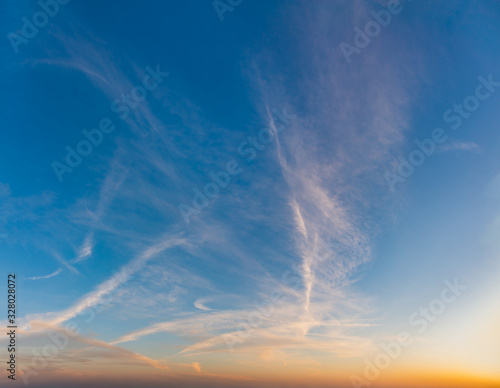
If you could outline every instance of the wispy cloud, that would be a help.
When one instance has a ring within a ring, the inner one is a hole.
[[[71,263],[74,264],[84,261],[91,257],[93,248],[93,233],[89,233],[86,237],[83,243],[78,252],[77,257],[71,260]]]
[[[59,269],[48,275],[43,276],[29,277],[26,279],[31,280],[35,280],[46,279],[51,278],[58,275],[62,272],[62,269],[60,267]]]
[[[107,363],[112,362],[119,362],[121,358],[128,358],[142,363],[163,371],[168,371],[169,367],[165,363],[128,350],[108,343],[104,341],[84,336],[74,331],[58,327],[44,322],[35,321],[31,323],[33,331],[21,331],[26,341],[25,346],[30,346],[31,343],[36,344],[38,339],[41,335],[48,334],[54,336],[54,333],[60,333],[59,339],[66,338],[69,342],[64,346],[59,347],[56,354],[51,354],[47,363],[57,357],[57,362],[65,364],[73,364],[76,355],[79,358],[87,358],[99,359],[103,362]]]
[[[290,231],[287,242],[292,243],[293,253],[285,258],[275,254],[287,268],[298,267],[302,287],[292,291],[281,280],[282,273],[261,265],[260,261],[246,252],[241,252],[233,238],[222,238],[224,249],[255,264],[260,276],[249,275],[262,295],[268,295],[274,290],[283,290],[285,297],[283,302],[275,306],[275,311],[244,336],[240,336],[242,320],[254,311],[246,302],[243,308],[210,311],[205,298],[197,299],[193,305],[201,311],[182,318],[159,322],[130,332],[115,339],[114,344],[138,340],[142,337],[164,332],[174,333],[188,339],[197,338],[195,342],[181,350],[182,355],[194,355],[209,352],[226,352],[225,335],[235,335],[240,339],[234,345],[235,351],[265,353],[282,350],[305,349],[312,351],[329,351],[343,355],[359,354],[374,346],[370,339],[352,334],[353,330],[362,331],[376,324],[364,318],[373,310],[369,296],[358,294],[351,288],[362,265],[370,261],[372,255],[371,240],[378,227],[361,214],[382,203],[383,179],[376,174],[390,158],[392,151],[402,145],[408,125],[408,114],[405,105],[410,97],[404,90],[415,82],[413,77],[395,78],[391,71],[411,62],[404,54],[393,56],[389,62],[383,51],[376,55],[367,51],[358,65],[346,68],[345,61],[334,53],[323,33],[328,19],[323,15],[334,12],[333,8],[317,3],[305,13],[309,30],[299,30],[306,41],[313,41],[326,54],[320,59],[309,53],[310,47],[300,45],[303,57],[313,58],[309,74],[317,74],[316,78],[299,81],[299,98],[287,95],[282,84],[268,80],[279,80],[279,69],[274,69],[275,77],[269,75],[268,52],[257,56],[253,81],[261,91],[255,105],[263,107],[262,118],[271,128],[275,125],[270,113],[273,107],[287,106],[287,110],[298,117],[279,134],[270,148],[271,160],[284,180],[257,184],[267,178],[261,173],[251,184],[263,191],[281,192],[275,204],[276,213],[264,214],[261,204],[245,192],[226,199],[228,206],[233,205],[243,208],[237,216],[239,225],[245,225],[245,221],[269,225]],[[198,247],[208,240],[215,245],[224,229],[218,222],[217,214],[209,209],[195,227],[202,239],[197,239]],[[331,242],[333,254],[319,265],[315,256],[321,240]],[[379,77],[365,78],[359,74],[371,74],[377,70]],[[370,68],[369,73],[355,66]],[[306,98],[315,95],[314,102]]]
[[[63,256],[56,251],[52,249],[51,251],[52,255],[57,261],[63,265],[72,272],[76,274],[80,274],[80,272],[65,259],[64,258]]]
[[[247,175],[252,191],[233,183],[231,198],[223,197],[225,210],[235,208],[239,212],[224,219],[214,205],[183,235],[175,225],[160,238],[124,225],[123,219],[135,221],[145,209],[159,219],[158,224],[172,223],[172,200],[179,187],[193,187],[192,177],[199,179],[189,166],[186,177],[181,176],[169,157],[177,154],[179,163],[196,154],[196,161],[206,163],[206,172],[216,167],[220,155],[197,154],[203,142],[194,138],[212,124],[202,118],[202,111],[186,98],[158,89],[158,95],[180,97],[162,102],[192,133],[182,135],[183,143],[180,149],[171,141],[177,132],[169,133],[146,101],[137,107],[125,122],[136,137],[132,146],[116,139],[117,146],[97,195],[79,200],[72,219],[89,228],[71,263],[76,264],[93,256],[96,233],[101,232],[122,237],[130,245],[141,245],[149,239],[149,245],[118,271],[63,311],[35,317],[56,327],[99,303],[138,273],[154,270],[160,283],[171,283],[172,275],[150,267],[154,258],[170,248],[181,247],[202,262],[210,260],[214,267],[221,266],[237,280],[242,279],[250,286],[238,296],[240,303],[223,309],[204,293],[189,299],[189,306],[198,310],[155,320],[115,339],[111,345],[136,341],[146,336],[164,332],[174,333],[191,342],[179,351],[183,356],[227,351],[224,335],[241,333],[241,321],[256,311],[252,305],[256,297],[264,298],[275,290],[281,290],[286,297],[259,325],[247,331],[249,335],[234,345],[235,351],[268,354],[304,349],[350,355],[358,354],[372,346],[371,341],[352,332],[375,325],[364,317],[373,310],[368,296],[355,294],[352,287],[363,264],[371,260],[371,239],[377,228],[363,214],[381,202],[377,192],[377,170],[403,141],[408,126],[406,104],[410,96],[404,91],[414,82],[412,76],[395,78],[394,71],[406,67],[412,61],[402,54],[389,56],[366,51],[356,65],[347,67],[344,58],[334,51],[328,31],[336,7],[318,3],[307,7],[303,21],[297,25],[300,57],[311,58],[307,72],[311,77],[297,79],[297,93],[289,94],[279,68],[268,61],[281,62],[268,51],[257,54],[250,77],[258,92],[255,98],[263,122],[273,128],[272,108],[286,106],[296,117],[260,157],[274,174],[272,179],[256,163],[252,166],[259,176]],[[100,91],[111,100],[134,87],[134,81],[119,67],[111,54],[79,40],[63,38],[66,58],[43,63],[81,72]],[[237,241],[231,220],[243,228],[252,223],[245,233],[264,225],[283,232],[282,240],[268,242],[269,263],[265,263],[255,252],[249,252],[248,243]],[[171,290],[157,295],[157,300],[181,302],[180,294],[195,288],[191,283],[177,284]],[[282,280],[283,269],[298,268],[300,286],[293,290]],[[316,255],[320,241],[332,242],[332,255],[318,265]],[[135,291],[126,290],[124,294],[131,304],[153,290],[153,283]],[[220,150],[223,155],[236,147],[223,139]],[[265,197],[273,211],[264,211],[258,196]],[[369,12],[368,8],[355,4],[352,13]],[[311,40],[324,55],[320,57],[311,52]],[[238,260],[219,260],[223,255],[232,256]],[[214,133],[231,133],[216,126]],[[146,308],[157,309],[153,299]],[[195,371],[200,372],[199,364],[192,364]],[[131,64],[138,74],[141,67]],[[364,77],[375,72],[377,77]],[[151,220],[146,227],[153,229]],[[279,193],[279,199],[270,194]]]
[[[67,309],[57,313],[49,313],[32,318],[37,321],[46,322],[51,325],[58,325],[80,314],[89,308],[98,305],[104,297],[110,294],[120,286],[124,284],[135,274],[139,271],[152,259],[157,255],[169,248],[183,244],[185,241],[176,237],[166,236],[159,242],[151,246],[144,250],[126,265],[122,267],[119,271],[102,283],[94,290],[86,294],[77,302]]]
[[[342,333],[345,329],[352,330],[375,326],[371,323],[353,320],[340,320],[334,319],[327,321],[318,320],[320,309],[327,307],[316,305],[314,311],[309,315],[302,314],[291,304],[285,304],[277,308],[276,314],[264,319],[260,326],[252,329],[243,325],[241,318],[255,311],[249,310],[241,310],[196,314],[188,318],[158,323],[127,334],[111,342],[116,344],[139,340],[143,337],[164,332],[176,333],[187,338],[203,335],[205,338],[183,349],[180,353],[194,355],[215,352],[227,352],[226,335],[232,335],[238,339],[234,344],[234,348],[239,352],[262,352],[268,349],[295,349],[300,348],[312,350],[321,350],[344,355],[348,354],[353,355],[372,347],[370,341],[354,335]],[[310,337],[304,336],[310,329],[324,327],[324,330]]]
[[[439,153],[458,151],[467,151],[477,153],[481,153],[482,151],[481,147],[477,144],[472,142],[462,142],[456,141],[451,143],[442,145],[437,148],[436,152]]]
[[[213,300],[209,297],[206,298],[202,298],[195,301],[194,304],[195,307],[201,310],[209,311],[212,310],[212,309],[206,306],[205,303]]]
[[[198,362],[194,362],[192,365],[195,370],[199,373],[201,373],[201,367],[199,363]]]
[[[355,293],[352,286],[362,266],[372,259],[371,240],[377,232],[378,225],[363,215],[373,208],[383,204],[384,190],[380,172],[394,150],[403,145],[409,118],[407,103],[411,96],[407,93],[408,87],[416,82],[414,75],[403,78],[394,76],[391,70],[411,65],[411,59],[402,54],[387,56],[384,49],[370,52],[354,66],[347,66],[331,47],[330,20],[327,16],[339,10],[325,3],[314,3],[304,14],[304,22],[294,26],[305,43],[315,41],[314,50],[307,44],[299,45],[300,57],[310,58],[308,72],[312,77],[296,80],[299,91],[292,96],[288,94],[279,68],[274,68],[272,63],[280,63],[279,57],[270,60],[267,52],[255,56],[253,80],[261,92],[255,105],[264,107],[261,111],[264,122],[274,128],[275,123],[270,113],[273,107],[286,106],[288,111],[298,116],[286,128],[278,133],[272,147],[284,184],[272,182],[267,189],[281,194],[288,206],[288,212],[280,209],[279,217],[272,213],[268,218],[281,219],[281,227],[292,225],[290,238],[297,256],[289,259],[288,266],[298,265],[302,284],[299,295],[291,295],[275,314],[237,347],[248,348],[255,346],[283,348],[298,346],[317,350],[330,341],[338,343],[340,337],[346,342],[355,342],[346,329],[351,325],[372,323],[363,321],[363,317],[372,311],[370,297]],[[183,351],[190,352],[213,349],[223,341],[222,334],[194,344]],[[318,265],[315,256],[320,241],[331,241],[333,254]],[[322,341],[316,341],[313,333],[323,333]],[[348,351],[359,347],[335,346]],[[333,321],[344,323],[330,330]],[[360,10],[357,2],[356,12],[369,12],[368,8]],[[320,57],[313,55],[318,49],[323,53]],[[364,346],[370,346],[368,340],[362,341]]]

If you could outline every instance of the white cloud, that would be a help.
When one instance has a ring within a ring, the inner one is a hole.
[[[212,298],[208,297],[207,298],[203,298],[199,299],[194,302],[194,306],[199,309],[202,310],[208,311],[213,310],[205,305],[206,302],[212,301]]]
[[[93,249],[93,233],[89,233],[86,237],[83,243],[78,252],[77,257],[71,260],[71,263],[75,264],[86,260],[91,257]]]
[[[58,275],[62,272],[62,269],[60,267],[59,269],[48,275],[42,276],[33,277],[29,277],[26,279],[31,280],[35,280],[46,279],[51,278]]]
[[[481,153],[482,151],[481,147],[477,144],[472,142],[460,142],[456,141],[449,144],[444,144],[438,147],[436,151],[439,153],[458,151],[468,151],[476,153]]]
[[[67,309],[57,313],[47,313],[42,316],[38,316],[31,320],[43,321],[53,325],[58,325],[80,314],[86,310],[99,304],[103,298],[111,294],[119,287],[124,284],[135,274],[142,269],[149,261],[162,252],[172,247],[183,244],[184,240],[174,237],[166,236],[159,242],[151,246],[144,250],[115,274],[102,283],[93,290],[85,295],[77,302]]]

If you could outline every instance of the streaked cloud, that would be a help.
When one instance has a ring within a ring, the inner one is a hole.
[[[482,151],[481,147],[477,144],[472,142],[465,142],[455,141],[448,144],[444,144],[438,147],[436,151],[436,152],[440,153],[458,151],[467,151],[477,153],[481,153]]]
[[[212,310],[212,309],[206,306],[205,303],[210,301],[213,299],[209,297],[207,298],[203,298],[199,299],[194,302],[194,306],[199,309],[202,310],[208,311]]]
[[[35,320],[47,322],[51,325],[58,325],[80,314],[86,310],[99,304],[103,298],[111,293],[119,287],[124,284],[135,274],[139,271],[154,257],[169,248],[182,244],[184,240],[174,237],[165,237],[163,240],[149,247],[139,254],[132,260],[113,275],[93,290],[85,295],[78,301],[70,307],[58,313],[48,313],[43,317],[37,316]]]
[[[91,234],[87,235],[83,243],[78,252],[78,253],[77,257],[71,260],[71,263],[74,264],[84,261],[91,257],[93,248],[93,233],[89,233]]]
[[[58,275],[62,272],[62,269],[60,268],[58,269],[52,273],[48,275],[42,276],[29,277],[26,279],[31,280],[35,280],[46,279],[51,278]]]

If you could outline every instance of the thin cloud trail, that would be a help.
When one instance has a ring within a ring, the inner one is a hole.
[[[33,280],[48,279],[54,277],[58,275],[62,272],[62,269],[60,267],[59,269],[52,273],[48,275],[42,276],[32,277],[28,277],[27,280]]]
[[[170,248],[184,244],[186,241],[177,237],[166,236],[159,242],[146,249],[107,280],[100,284],[95,290],[88,293],[72,306],[58,313],[51,313],[45,314],[45,317],[37,317],[37,321],[47,322],[49,324],[55,326],[59,325],[80,314],[89,308],[98,305],[104,297],[111,293],[121,285],[125,283],[135,274],[139,271],[151,260],[161,253]]]

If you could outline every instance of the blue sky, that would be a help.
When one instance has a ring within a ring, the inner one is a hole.
[[[220,19],[211,1],[72,1],[60,7],[35,36],[16,46],[9,41],[8,33],[20,34],[23,16],[31,20],[41,7],[35,2],[2,2],[2,72],[3,140],[0,144],[0,221],[2,269],[18,275],[20,318],[28,355],[47,340],[47,333],[72,323],[81,333],[32,383],[50,384],[74,380],[79,373],[89,373],[89,379],[114,378],[121,363],[131,363],[130,379],[152,371],[151,384],[169,381],[190,382],[197,378],[228,383],[253,378],[266,382],[314,376],[319,384],[345,384],[350,375],[342,370],[362,373],[364,360],[399,331],[410,328],[407,317],[439,296],[445,280],[459,279],[468,289],[417,342],[394,372],[423,369],[430,372],[456,370],[478,378],[500,378],[493,365],[500,355],[471,334],[487,319],[497,323],[500,317],[490,312],[498,282],[500,170],[498,120],[499,87],[492,89],[455,131],[443,118],[446,111],[476,93],[480,79],[500,80],[500,7],[497,1],[405,1],[369,44],[346,59],[340,43],[354,44],[356,28],[364,29],[375,13],[387,9],[387,1],[242,1]],[[97,129],[104,118],[115,126],[72,171],[57,177],[53,162],[65,163],[66,149],[86,139],[82,131]],[[408,160],[418,141],[431,138],[434,128],[442,128],[447,137],[409,177],[391,187],[385,176],[398,173],[401,158]],[[239,327],[275,291],[283,297],[244,340]],[[123,121],[112,104],[156,76],[162,79],[137,102],[132,102]],[[212,182],[211,173],[229,177],[229,183],[197,210],[192,197]],[[498,331],[488,328],[488,343],[499,343]],[[451,349],[467,349],[470,359],[461,360]],[[417,363],[422,353],[436,357],[422,367]],[[182,203],[193,211],[188,223],[179,207]],[[319,261],[317,251],[327,245],[329,256]],[[106,366],[109,370],[86,370],[93,362]],[[76,356],[85,361],[85,367],[75,363]],[[459,342],[470,335],[472,345]]]

